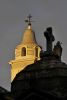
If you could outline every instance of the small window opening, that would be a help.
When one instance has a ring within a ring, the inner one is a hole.
[[[26,56],[26,48],[24,46],[22,49],[21,56]]]

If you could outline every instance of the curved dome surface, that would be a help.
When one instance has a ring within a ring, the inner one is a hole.
[[[22,43],[24,44],[31,43],[36,43],[35,33],[34,32],[31,27],[32,26],[28,26],[28,27],[25,31],[23,37]]]
[[[23,92],[32,89],[33,91],[33,88],[36,92],[36,90],[41,91],[45,93],[45,92],[53,95],[54,96],[55,96],[61,99],[62,98],[64,99],[62,100],[66,100],[65,99],[67,95],[67,65],[65,63],[55,59],[51,59],[51,60],[45,58],[37,62],[35,62],[35,63],[28,66],[22,71],[16,75],[16,76],[13,82],[12,83],[12,91],[18,91],[18,88],[17,88],[19,85],[19,91],[21,91],[22,89]]]

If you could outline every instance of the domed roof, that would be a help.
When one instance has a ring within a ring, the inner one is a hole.
[[[23,37],[22,43],[25,44],[29,44],[29,43],[33,44],[37,44],[36,41],[35,34],[31,27],[31,25],[28,25],[28,27],[25,31]]]
[[[54,59],[49,60],[49,56],[47,60],[45,56],[45,58],[37,62],[35,62],[35,63],[28,66],[22,71],[18,74],[16,76],[13,82],[12,83],[12,89],[15,89],[12,91],[18,90],[17,86],[19,86],[19,90],[20,89],[23,91],[24,90],[33,88],[35,90],[41,91],[52,94],[54,96],[62,98],[63,97],[64,99],[67,95],[67,65],[65,63],[58,60]],[[23,85],[22,90],[21,88],[20,84],[21,85],[22,83]]]

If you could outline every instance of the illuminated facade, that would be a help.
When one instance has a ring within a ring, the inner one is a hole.
[[[31,26],[30,19],[28,25],[28,26],[24,33],[22,41],[20,44],[20,45],[17,46],[15,50],[15,59],[10,61],[9,64],[11,64],[11,81],[13,81],[14,77],[15,79],[16,74],[20,72],[22,70],[28,65],[33,63],[38,60],[40,60],[40,53],[41,49],[37,43],[36,40],[34,31],[33,31]]]

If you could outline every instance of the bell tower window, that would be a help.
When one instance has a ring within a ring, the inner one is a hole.
[[[38,56],[38,48],[36,46],[35,50],[35,54],[37,58]]]
[[[26,56],[26,48],[24,46],[22,49],[21,56]]]

